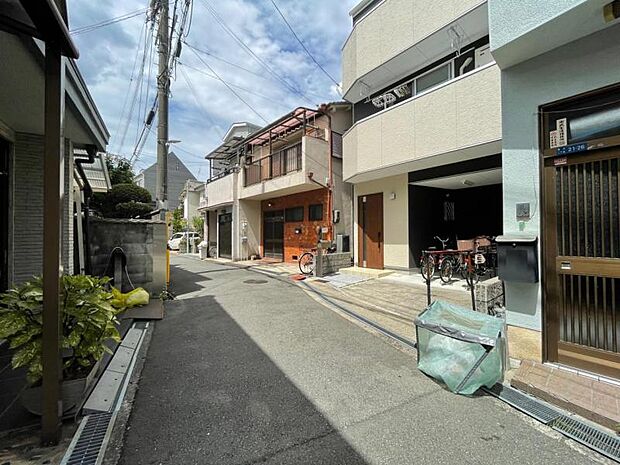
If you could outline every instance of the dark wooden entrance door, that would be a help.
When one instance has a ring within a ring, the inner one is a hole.
[[[9,144],[5,140],[0,138],[0,292],[5,291],[8,285],[8,259],[9,207]]]
[[[384,269],[383,240],[383,193],[377,193],[358,197],[358,262],[359,266],[367,268],[380,269]]]
[[[281,210],[264,212],[263,236],[264,240],[263,246],[264,248],[264,256],[268,258],[273,258],[283,260],[284,254],[284,211]]]
[[[547,359],[616,378],[620,377],[620,178],[620,150],[612,150],[570,156],[566,159],[546,159],[544,168],[545,196],[545,228],[544,239],[545,273],[545,299]]]
[[[218,229],[218,256],[221,257],[231,259],[232,257],[232,213],[219,214],[218,221],[219,224]]]

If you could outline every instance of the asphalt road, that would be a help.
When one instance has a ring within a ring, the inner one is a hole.
[[[173,261],[173,289],[180,299],[169,302],[165,319],[156,324],[127,430],[120,464],[127,464],[411,464],[569,464],[592,463],[592,455],[489,396],[467,398],[450,393],[415,369],[415,358],[312,300],[297,286],[250,271],[176,256]]]

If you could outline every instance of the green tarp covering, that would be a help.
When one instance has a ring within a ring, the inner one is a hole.
[[[476,312],[441,301],[435,301],[415,319],[418,348],[418,368],[428,375],[444,383],[452,392],[471,395],[482,386],[490,387],[502,380],[505,345],[503,319]]]

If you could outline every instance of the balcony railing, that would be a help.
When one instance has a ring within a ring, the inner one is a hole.
[[[244,187],[256,184],[294,172],[302,169],[302,145],[300,143],[252,162],[244,166]]]

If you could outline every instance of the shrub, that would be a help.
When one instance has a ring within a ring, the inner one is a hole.
[[[113,217],[120,218],[132,218],[145,216],[153,210],[152,206],[150,204],[132,201],[120,203],[116,205],[116,211]]]
[[[116,315],[121,312],[111,305],[112,294],[106,290],[109,278],[98,278],[81,275],[75,276],[63,276],[60,296],[62,305],[61,313],[62,331],[61,347],[71,354],[63,359],[63,370],[65,380],[84,377],[94,364],[109,350],[104,343],[109,340],[120,341],[120,336],[116,326],[118,322]],[[12,368],[28,366],[28,379],[31,384],[36,384],[42,376],[41,350],[42,346],[42,310],[43,294],[41,277],[0,295],[0,339],[7,339],[11,348],[16,350],[12,358]]]
[[[151,196],[148,190],[134,184],[125,183],[127,184],[118,184],[112,187],[110,191],[104,194],[96,194],[93,198],[93,207],[100,211],[104,217],[113,218],[131,218],[151,211]],[[148,205],[148,211],[146,207],[142,205]],[[135,205],[140,203],[140,206]]]

